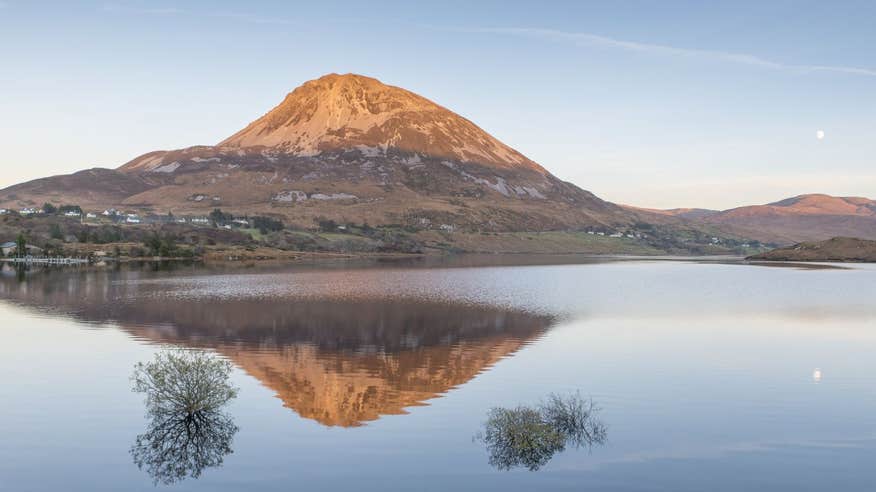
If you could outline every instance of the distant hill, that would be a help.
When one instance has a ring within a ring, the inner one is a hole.
[[[0,191],[0,202],[7,208],[13,208],[31,206],[40,206],[47,202],[58,204],[77,204],[85,208],[101,209],[123,202],[127,199],[153,188],[152,183],[137,176],[110,169],[94,168],[71,174],[38,179],[8,187]]]
[[[720,211],[700,208],[686,208],[664,209],[654,209],[628,206],[624,206],[628,209],[640,212],[660,215],[670,217],[677,217],[685,219],[694,219],[692,220],[702,219],[721,212]]]
[[[765,242],[786,245],[806,241],[818,241],[840,236],[856,237],[876,240],[876,201],[859,197],[837,197],[821,194],[807,194],[764,205],[745,206],[723,211],[714,211],[699,209],[682,209],[651,211],[688,219],[696,223],[715,226],[722,230]]]
[[[790,247],[777,249],[749,257],[752,260],[791,261],[830,261],[853,262],[876,262],[876,241],[841,237],[818,242],[804,242]]]

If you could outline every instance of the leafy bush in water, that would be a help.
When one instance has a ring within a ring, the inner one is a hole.
[[[193,415],[198,413],[215,411],[237,396],[238,389],[232,386],[229,380],[233,365],[230,362],[202,351],[171,350],[157,353],[152,361],[136,364],[132,377],[133,391],[145,394],[147,411],[153,415]]]
[[[607,433],[606,426],[596,418],[597,408],[592,401],[585,401],[577,394],[565,397],[553,394],[537,407],[521,406],[512,409],[502,408],[494,408],[490,410],[483,430],[476,438],[484,443],[489,453],[489,463],[500,470],[509,470],[515,467],[525,467],[532,471],[536,471],[546,464],[557,452],[561,452],[569,445],[591,447],[605,442]]]
[[[494,408],[490,410],[483,434],[481,437],[487,446],[490,456],[489,461],[491,465],[503,470],[519,466],[524,466],[533,471],[538,469],[549,461],[555,453],[565,448],[565,437],[544,420],[538,410],[523,406],[514,409]]]

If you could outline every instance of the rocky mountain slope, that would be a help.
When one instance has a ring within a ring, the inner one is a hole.
[[[109,207],[147,211],[204,214],[217,207],[240,214],[268,214],[282,217],[287,223],[309,226],[318,218],[375,225],[396,224],[427,229],[482,231],[544,230],[593,227],[610,228],[636,220],[630,213],[548,173],[545,169],[493,137],[468,120],[416,94],[364,76],[331,74],[306,83],[289,94],[277,107],[217,145],[147,153],[120,167],[118,171],[100,170],[108,179],[78,181],[66,176],[43,179],[0,190],[0,206],[17,207],[51,202],[83,204],[93,208]]]

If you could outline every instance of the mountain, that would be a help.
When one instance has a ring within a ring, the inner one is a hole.
[[[546,169],[496,139],[470,121],[421,96],[358,74],[331,74],[306,83],[289,93],[278,106],[217,145],[149,152],[125,164],[115,171],[100,170],[113,186],[94,180],[71,180],[71,175],[47,178],[0,190],[0,205],[12,208],[53,203],[80,203],[85,196],[89,207],[191,214],[205,214],[217,207],[239,214],[267,214],[281,217],[288,223],[308,227],[321,218],[375,225],[395,224],[423,229],[474,231],[549,230],[591,227],[610,228],[636,220],[630,213],[550,174]]]
[[[838,237],[824,241],[800,243],[790,247],[777,249],[749,257],[748,260],[793,261],[819,261],[858,262],[876,262],[876,241],[842,237]]]
[[[694,224],[714,227],[724,232],[779,245],[788,245],[806,241],[820,241],[839,236],[856,237],[866,239],[876,239],[876,201],[860,197],[835,197],[823,194],[805,194],[763,205],[745,206],[722,211],[689,208],[666,210],[638,209],[626,207],[631,210],[643,210],[656,215],[683,218]]]
[[[789,244],[806,241],[820,241],[839,236],[857,237],[864,239],[876,239],[876,201],[870,199],[857,197],[837,197],[821,194],[809,194],[794,197],[768,204],[735,208],[707,216],[702,220],[706,223],[727,226],[750,237],[780,244]]]

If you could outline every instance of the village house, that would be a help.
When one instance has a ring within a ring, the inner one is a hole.
[[[6,242],[1,244],[0,245],[0,250],[4,254],[2,255],[7,256],[15,252],[17,246],[17,242]]]
[[[17,242],[6,242],[1,244],[0,245],[0,249],[5,257],[13,254],[17,254]],[[43,251],[43,249],[34,245],[28,244],[26,246],[26,251],[28,255],[40,255]]]
[[[40,211],[36,209],[31,207],[27,207],[22,209],[18,212],[22,215],[31,215],[35,214],[39,212]]]

